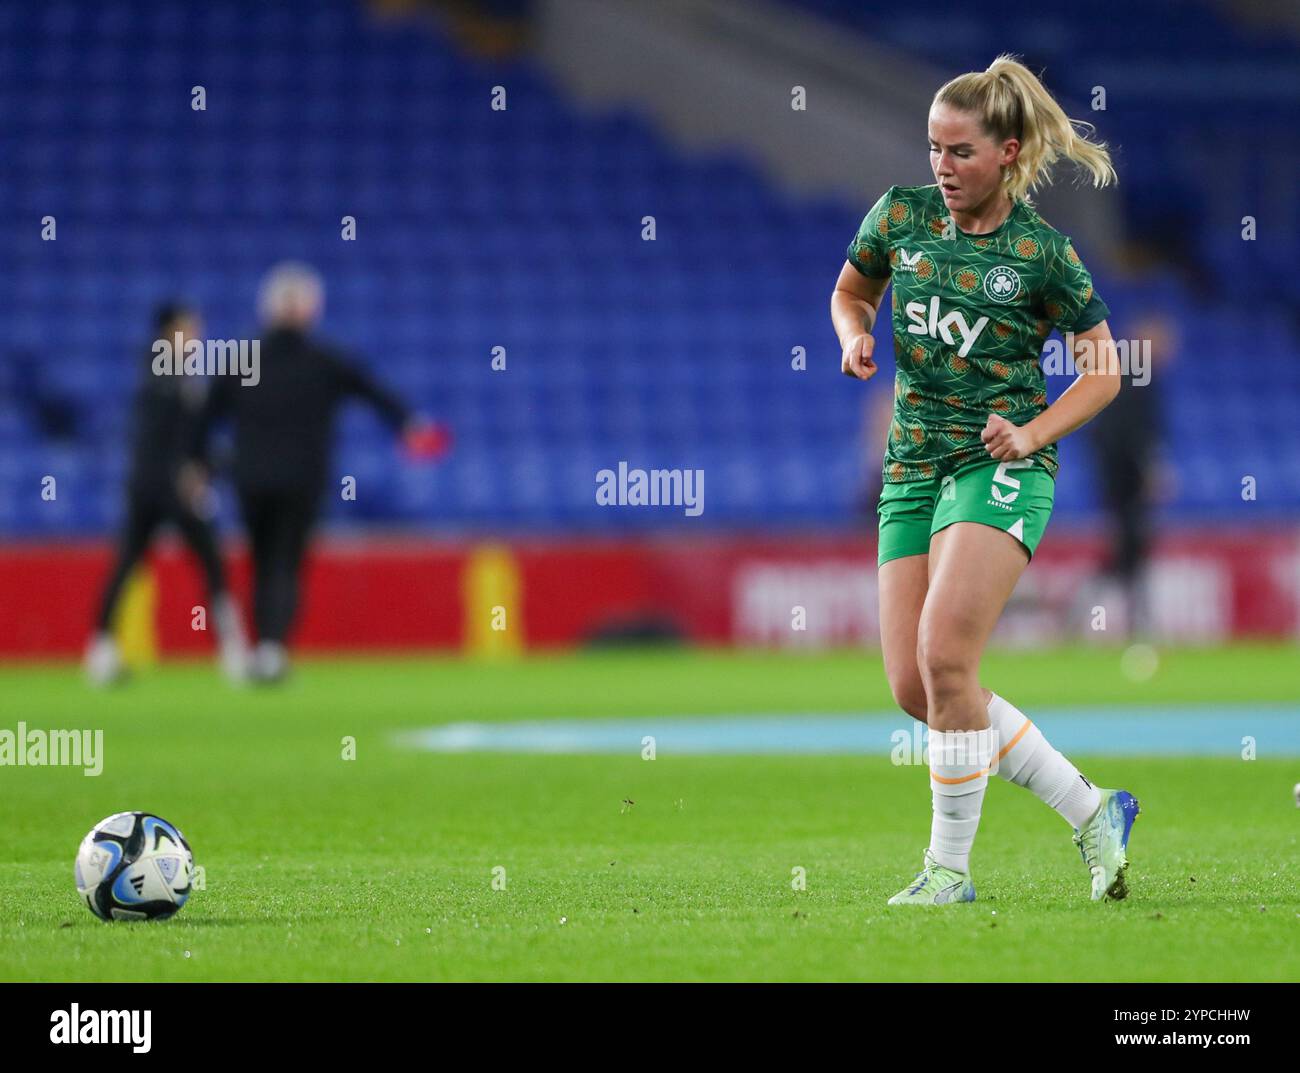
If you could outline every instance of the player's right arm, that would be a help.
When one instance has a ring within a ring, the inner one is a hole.
[[[831,318],[842,349],[842,372],[866,381],[878,370],[873,358],[874,339],[871,333],[889,280],[888,276],[876,278],[866,276],[847,259],[843,266],[831,298]]]

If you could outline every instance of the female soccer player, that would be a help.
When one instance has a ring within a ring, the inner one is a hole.
[[[1049,521],[1058,466],[1056,442],[1091,419],[1113,399],[1120,386],[1104,305],[1069,240],[1039,218],[1028,197],[1064,156],[1104,187],[1116,179],[1106,147],[1085,138],[1028,68],[1002,55],[985,71],[960,75],[938,90],[928,116],[929,149],[935,186],[890,188],[869,212],[849,249],[830,304],[845,373],[865,380],[876,374],[871,331],[890,278],[896,363],[895,400],[879,505],[879,595],[883,658],[894,699],[908,714],[929,724],[933,825],[922,872],[888,904],[941,904],[975,900],[969,860],[989,775],[994,772],[1035,794],[1073,826],[1075,843],[1090,871],[1092,900],[1125,898],[1126,844],[1139,803],[1128,791],[1099,789],[1086,779],[1013,704],[980,685],[979,666],[986,642]],[[1064,334],[1081,375],[1049,408],[1039,354],[1053,326]]]

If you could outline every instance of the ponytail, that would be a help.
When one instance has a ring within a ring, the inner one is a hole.
[[[1103,187],[1116,181],[1116,174],[1106,144],[1090,141],[1086,134],[1094,129],[1090,123],[1070,119],[1034,74],[1011,56],[1003,53],[984,71],[960,75],[942,86],[933,100],[979,117],[986,133],[999,143],[1013,137],[1021,142],[1018,158],[1004,169],[1003,182],[1011,198],[1029,201],[1031,192],[1052,181],[1051,169],[1059,158],[1067,158],[1091,176],[1093,187]]]

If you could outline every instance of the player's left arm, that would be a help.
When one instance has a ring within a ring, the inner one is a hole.
[[[1121,387],[1121,374],[1108,322],[1103,320],[1092,328],[1073,336],[1073,358],[1079,374],[1071,385],[1054,403],[1025,425],[1018,426],[996,414],[990,414],[981,437],[990,456],[1001,461],[1025,458],[1044,447],[1058,441],[1092,419],[1114,399]]]

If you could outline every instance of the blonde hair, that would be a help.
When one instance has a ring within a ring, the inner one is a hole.
[[[980,120],[986,134],[999,143],[1013,137],[1022,143],[1017,160],[1004,168],[1003,181],[1011,197],[1030,201],[1030,192],[1052,181],[1051,168],[1060,157],[1069,159],[1091,176],[1093,186],[1102,187],[1118,181],[1106,144],[1089,140],[1085,133],[1094,129],[1090,123],[1070,119],[1034,74],[1009,53],[998,56],[984,72],[971,72],[954,78],[939,89],[933,100],[974,115]]]

